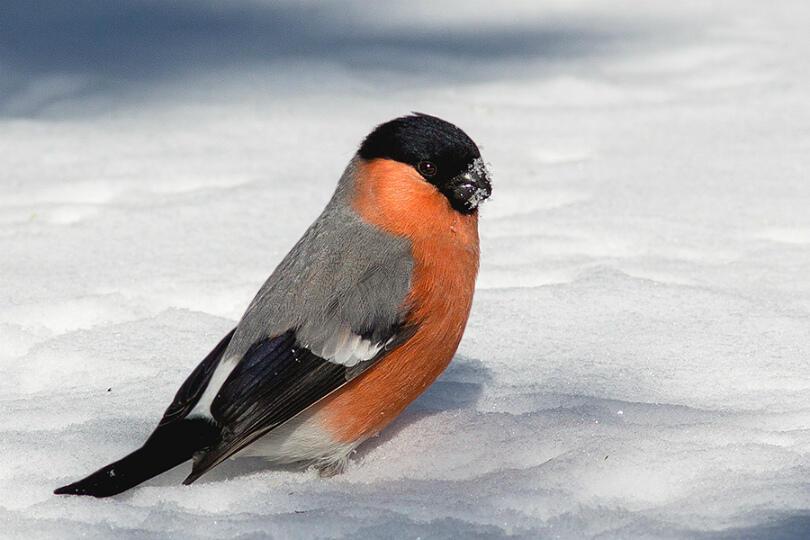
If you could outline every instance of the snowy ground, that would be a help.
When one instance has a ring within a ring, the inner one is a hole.
[[[0,536],[12,538],[261,538],[503,538],[806,538],[810,533],[810,50],[808,2],[638,2],[560,1],[434,7],[434,2],[400,2],[384,8],[352,3],[130,3],[3,0],[0,30]],[[122,455],[142,442],[186,374],[240,315],[259,285],[322,207],[355,146],[373,125],[415,109],[456,121],[479,142],[494,172],[495,197],[481,212],[482,264],[475,306],[459,355],[447,373],[387,431],[361,449],[344,476],[322,481],[311,471],[269,471],[253,460],[232,461],[191,487],[179,486],[185,466],[112,500],[53,497],[50,490]]]

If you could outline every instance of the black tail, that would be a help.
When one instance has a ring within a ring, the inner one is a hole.
[[[194,453],[216,442],[219,436],[219,429],[213,424],[203,419],[185,419],[178,422],[159,426],[142,447],[123,458],[101,469],[79,481],[56,489],[55,494],[87,495],[97,497],[106,497],[116,495],[168,470],[192,458]]]

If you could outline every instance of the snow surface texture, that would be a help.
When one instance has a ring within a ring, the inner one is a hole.
[[[741,1],[468,3],[397,2],[381,10],[359,3],[162,2],[44,1],[3,0],[0,49],[0,536],[12,538],[376,538],[683,538],[807,538],[810,525],[810,73],[810,3]],[[266,276],[325,204],[347,160],[372,125],[412,110],[434,113],[458,123],[479,142],[494,172],[494,198],[481,209],[482,265],[473,314],[457,358],[444,376],[387,431],[361,448],[343,476],[321,480],[314,471],[268,471],[256,459],[230,461],[191,487],[179,486],[188,464],[112,500],[54,497],[51,490],[127,453],[143,441],[188,372],[236,321]]]

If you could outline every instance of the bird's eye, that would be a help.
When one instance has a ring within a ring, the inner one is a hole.
[[[417,166],[419,172],[426,177],[431,177],[435,175],[437,171],[437,168],[435,164],[429,161],[420,161]]]

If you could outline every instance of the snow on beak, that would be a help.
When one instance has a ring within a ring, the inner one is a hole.
[[[470,166],[466,171],[453,178],[449,183],[454,198],[458,201],[464,204],[466,210],[471,212],[477,209],[480,203],[490,197],[492,190],[488,172],[482,159],[478,157]]]

